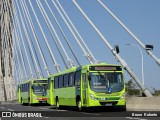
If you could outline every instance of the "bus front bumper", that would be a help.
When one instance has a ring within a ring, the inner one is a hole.
[[[35,97],[33,101],[33,103],[47,103],[47,98],[45,97]]]
[[[125,99],[117,100],[95,100],[89,99],[88,103],[88,107],[92,107],[96,106],[94,107],[99,106],[125,106],[126,104],[126,100]]]

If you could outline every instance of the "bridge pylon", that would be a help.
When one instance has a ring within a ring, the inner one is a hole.
[[[0,27],[1,31],[0,36],[0,92],[0,101],[5,101],[14,100],[16,99],[16,95],[14,79],[13,79],[14,74],[13,67],[14,69],[13,60],[13,43],[12,39],[13,21],[13,13],[12,0],[1,0],[0,3],[0,22],[1,20]]]

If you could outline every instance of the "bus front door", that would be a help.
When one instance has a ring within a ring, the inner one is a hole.
[[[82,74],[82,87],[81,91],[82,95],[81,93],[82,97],[81,96],[82,99],[82,104],[83,106],[87,106],[87,93],[88,83],[86,78],[86,74]]]
[[[17,96],[18,94],[18,102],[21,103],[21,96],[20,85],[18,85]]]

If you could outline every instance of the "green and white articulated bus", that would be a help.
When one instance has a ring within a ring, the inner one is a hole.
[[[30,105],[38,103],[47,103],[47,79],[42,78],[40,79],[28,80],[24,82],[19,84],[18,87],[18,99],[19,103],[24,104],[28,104]]]
[[[82,67],[73,67],[69,69],[64,70],[63,72],[54,74],[50,76],[49,76],[48,80],[47,101],[50,105],[56,105],[57,109],[61,106],[77,106],[80,112],[83,108],[88,107],[93,107],[116,106],[120,106],[125,108],[126,103],[125,94],[125,84],[123,74],[122,67],[118,65],[112,65],[104,63],[100,63],[102,64],[98,64],[90,65],[91,64],[80,66]]]

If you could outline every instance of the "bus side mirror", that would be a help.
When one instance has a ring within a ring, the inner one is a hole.
[[[115,44],[114,49],[118,55],[120,52],[119,47],[120,46],[116,45]]]
[[[34,89],[32,85],[31,88],[32,89]]]

